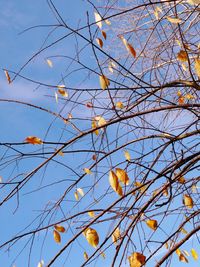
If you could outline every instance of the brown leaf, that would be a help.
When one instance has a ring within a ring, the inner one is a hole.
[[[157,220],[147,220],[146,223],[148,227],[155,231],[157,229],[158,225]]]
[[[87,228],[85,231],[85,237],[90,245],[96,248],[99,242],[99,238],[98,234],[96,230],[91,228]]]
[[[144,255],[138,252],[134,252],[133,254],[132,252],[132,255],[128,257],[129,261],[130,267],[140,267],[145,264],[146,258]]]
[[[183,200],[183,202],[186,207],[191,209],[192,207],[193,209],[193,200],[189,195],[185,194]]]
[[[60,225],[56,225],[54,226],[55,230],[57,230],[59,232],[64,233],[66,231],[64,227]]]
[[[54,239],[56,243],[61,243],[61,237],[58,231],[54,230],[53,233]]]
[[[40,138],[33,136],[28,136],[25,140],[27,143],[35,145],[38,144],[43,144],[43,142]]]
[[[7,81],[8,81],[8,85],[9,84],[11,83],[11,79],[9,74],[7,70],[4,71]]]

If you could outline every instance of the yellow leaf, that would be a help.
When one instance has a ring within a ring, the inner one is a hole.
[[[165,248],[168,249],[169,247],[168,242],[165,243]]]
[[[119,196],[123,196],[123,191],[121,186],[120,183],[116,192]]]
[[[180,229],[180,230],[183,234],[187,234],[188,232],[183,228]]]
[[[198,260],[198,254],[194,248],[191,249],[191,254],[194,259],[194,260]]]
[[[200,78],[200,59],[198,58],[195,59],[195,64],[194,65],[197,76]]]
[[[84,196],[84,192],[82,188],[77,188],[77,192],[83,197]]]
[[[178,178],[178,180],[177,180],[180,184],[184,184],[186,181],[184,177],[185,176],[180,176],[182,177]]]
[[[185,194],[183,199],[184,205],[188,208],[193,208],[193,200],[189,195]]]
[[[173,24],[177,24],[182,22],[182,20],[178,18],[174,18],[167,16],[167,18],[166,16],[167,20]]]
[[[46,60],[46,61],[48,65],[48,66],[52,68],[53,66],[53,64],[51,60],[49,59]]]
[[[147,220],[146,222],[147,226],[153,230],[156,230],[158,226],[157,220]]]
[[[77,191],[75,191],[74,195],[76,200],[78,201],[79,200],[79,196]]]
[[[142,186],[142,183],[139,182],[139,181],[136,181],[134,184],[136,187],[141,187],[139,190],[142,193],[143,192],[146,190],[146,186]],[[142,186],[142,187],[141,186]]]
[[[94,211],[89,211],[88,214],[92,219],[93,217],[94,219],[95,215]]]
[[[196,98],[191,94],[190,95],[189,93],[185,95],[185,98],[189,100]]]
[[[188,260],[182,252],[179,256],[179,261],[183,262],[188,263]]]
[[[90,169],[86,168],[84,168],[84,172],[87,174],[92,174],[92,171]]]
[[[130,153],[128,151],[124,151],[124,155],[127,161],[130,161],[131,159]]]
[[[40,138],[33,136],[28,136],[25,140],[27,143],[35,145],[36,144],[43,144],[43,142]]]
[[[89,228],[85,230],[85,236],[89,244],[95,248],[96,248],[99,242],[99,238],[98,234],[95,229]]]
[[[9,84],[11,83],[11,79],[9,74],[7,70],[4,71],[7,81],[8,81],[8,85]]]
[[[177,55],[177,58],[179,61],[186,62],[188,61],[188,56],[186,51],[182,50],[181,49]]]
[[[101,22],[102,19],[100,15],[96,12],[94,12],[95,20],[97,26],[101,29],[102,29],[102,20]]]
[[[94,119],[92,122],[92,129],[98,128],[97,127],[97,123]],[[93,132],[97,135],[99,134],[99,130],[98,129]]]
[[[120,101],[116,103],[116,107],[120,109],[123,109],[124,107],[123,103]]]
[[[111,22],[107,19],[106,18],[105,22],[109,27],[111,24]]]
[[[114,172],[114,171],[111,170],[109,173],[109,182],[114,191],[117,192],[119,185],[119,183],[118,178]]]
[[[62,96],[67,98],[68,96],[68,92],[66,90],[62,89],[58,89],[59,94],[62,95]]]
[[[117,227],[113,233],[112,236],[112,240],[114,244],[117,244],[117,242],[121,237],[121,235],[119,227]]]
[[[126,172],[127,171],[122,170],[124,169],[116,168],[116,174],[118,178],[123,184],[128,185],[129,183],[129,178]]]
[[[44,265],[44,261],[42,259],[38,264],[38,266],[36,267],[43,267]]]
[[[64,233],[66,231],[64,227],[60,225],[56,225],[54,226],[55,230],[57,230],[59,232]]]
[[[98,126],[100,126],[100,127],[105,125],[107,123],[105,119],[103,117],[99,116],[98,121]]]
[[[101,38],[96,38],[96,41],[98,45],[102,48],[103,46],[103,42]]]
[[[146,257],[142,254],[138,252],[134,252],[131,256],[128,257],[129,261],[130,267],[140,267],[144,265],[146,260]]]
[[[193,184],[191,190],[192,188],[192,192],[195,193],[197,192],[197,185],[195,184]]]
[[[106,41],[107,35],[105,31],[100,32],[102,33],[102,35]]]
[[[105,260],[106,256],[104,252],[100,252],[101,255]]]
[[[53,232],[54,239],[56,243],[61,243],[61,237],[59,233],[59,231],[58,233],[55,229]]]
[[[100,75],[99,77],[100,85],[103,91],[104,89],[105,91],[106,87],[107,89],[110,84],[110,82],[108,78],[104,75]]]
[[[182,255],[181,254],[181,250],[178,248],[179,249],[175,249],[177,250],[175,251],[178,256]]]
[[[87,260],[88,260],[89,257],[88,256],[87,252],[84,252],[84,259]]]

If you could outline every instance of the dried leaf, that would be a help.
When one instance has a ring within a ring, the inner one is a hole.
[[[131,267],[140,267],[144,265],[146,260],[146,257],[142,254],[138,252],[135,252],[130,256],[128,258],[130,266]]]
[[[93,108],[93,106],[91,102],[89,102],[85,104],[87,106],[85,107],[92,108]]]
[[[62,96],[67,98],[68,96],[68,92],[66,90],[62,89],[58,89],[59,94],[62,95]]]
[[[92,171],[90,169],[86,168],[84,168],[84,172],[87,174],[92,174]]]
[[[194,248],[191,249],[191,254],[194,260],[198,260],[198,254]]]
[[[128,151],[124,151],[124,155],[127,161],[130,161],[131,159],[130,153]]]
[[[79,200],[79,196],[77,191],[75,191],[74,195],[76,200],[78,201]]]
[[[187,234],[188,232],[183,228],[180,229],[180,230],[183,234]]]
[[[107,35],[105,31],[103,31],[101,32],[103,37],[104,37],[105,41],[107,39]]]
[[[158,225],[157,220],[147,220],[146,223],[148,227],[155,231],[157,229]]]
[[[97,26],[101,29],[102,29],[102,20],[101,22],[102,19],[100,15],[96,12],[94,12],[95,20]]]
[[[48,66],[52,68],[53,66],[53,64],[51,60],[49,59],[46,60],[46,61],[48,65]]]
[[[142,186],[143,184],[141,182],[137,181],[134,184],[136,187],[140,187],[139,190],[142,193],[146,190],[146,186]],[[142,187],[141,186],[142,186]]]
[[[122,102],[120,101],[115,104],[117,108],[122,109],[124,108],[124,106]]]
[[[110,20],[106,19],[105,22],[109,27],[111,24]]]
[[[43,142],[40,138],[33,136],[28,136],[25,140],[27,143],[35,145],[38,144],[43,144]]]
[[[96,248],[99,242],[99,238],[98,234],[96,230],[91,228],[87,228],[85,231],[85,236],[89,244],[95,248]]]
[[[184,96],[180,96],[178,99],[178,101],[179,105],[180,105],[184,104],[185,100]]]
[[[56,225],[54,226],[55,230],[57,230],[59,232],[64,233],[66,231],[64,227],[60,225]]]
[[[102,48],[103,46],[103,42],[101,38],[96,38],[96,41],[98,45]]]
[[[116,169],[116,174],[118,178],[123,184],[128,185],[129,183],[129,178],[127,173],[123,169],[117,168]]]
[[[129,43],[127,43],[127,48],[131,55],[135,58],[136,58],[136,52],[132,45]]]
[[[188,260],[182,252],[179,256],[179,261],[183,262],[188,263]]]
[[[109,173],[109,182],[114,191],[117,192],[119,185],[119,183],[118,178],[114,172],[114,171],[111,170]]]
[[[177,24],[182,22],[182,20],[178,18],[173,18],[168,16],[166,17],[169,22],[173,24]]]
[[[178,180],[177,180],[180,184],[184,184],[186,181],[184,177],[185,176],[180,176],[182,177],[178,178]]]
[[[110,83],[109,79],[104,75],[100,75],[99,77],[100,85],[102,89],[103,90],[104,90],[109,87]]]
[[[88,260],[89,257],[88,256],[87,252],[84,252],[84,259],[87,260]]]
[[[177,55],[177,58],[179,61],[186,62],[188,61],[188,56],[186,51],[182,50],[181,49]]]
[[[94,119],[92,122],[92,129],[98,128],[97,127],[97,123]],[[97,135],[99,134],[99,130],[98,129],[93,132]]]
[[[94,211],[89,211],[88,214],[92,219],[93,217],[94,219],[95,215]]]
[[[188,208],[193,208],[193,200],[189,195],[185,194],[183,200],[184,205]]]
[[[53,232],[53,236],[56,243],[61,243],[61,237],[59,233],[59,231],[58,233],[55,229]]]
[[[117,244],[117,242],[121,237],[121,235],[119,227],[117,227],[113,233],[112,236],[112,240],[114,244]]]
[[[9,84],[11,83],[11,79],[9,74],[7,70],[4,71],[7,81],[8,81],[8,85]]]

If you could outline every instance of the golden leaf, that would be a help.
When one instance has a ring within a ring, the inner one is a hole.
[[[128,185],[129,183],[129,178],[127,173],[123,169],[117,168],[116,169],[116,174],[118,178],[123,184]]]
[[[104,260],[106,257],[106,256],[104,252],[100,252],[100,253]]]
[[[137,181],[134,184],[136,187],[141,187],[141,188],[139,188],[139,190],[141,193],[144,192],[146,190],[146,186],[142,186],[143,184],[138,181]],[[142,187],[141,186],[142,186]]]
[[[191,254],[194,259],[194,260],[198,260],[198,254],[194,248],[191,249]]]
[[[87,252],[84,252],[84,259],[87,260],[88,260],[89,257],[88,256]]]
[[[68,92],[66,90],[62,89],[58,89],[59,94],[62,95],[62,96],[67,98],[68,96]]]
[[[53,232],[53,236],[56,243],[61,243],[61,237],[59,233],[59,231],[58,233],[55,229]]]
[[[102,27],[102,20],[101,22],[102,19],[100,15],[96,12],[94,12],[95,20],[97,26],[101,29]]]
[[[116,103],[116,107],[120,109],[123,109],[124,107],[123,103],[120,101]]]
[[[57,230],[59,232],[64,233],[66,231],[64,227],[60,225],[56,225],[54,226],[55,230]]]
[[[173,24],[177,24],[182,22],[182,20],[178,18],[174,18],[167,16],[167,18],[166,16],[167,20]]]
[[[131,159],[130,153],[128,151],[124,151],[124,155],[127,161],[130,161]]]
[[[182,255],[181,254],[181,250],[178,248],[179,249],[175,249],[177,250],[175,251],[178,256]]]
[[[105,125],[107,123],[105,119],[103,117],[99,116],[98,119],[98,126],[100,126],[100,127]]]
[[[130,256],[128,258],[130,266],[131,267],[140,267],[144,265],[146,260],[146,257],[142,254],[138,252],[135,252]]]
[[[102,33],[102,35],[106,41],[107,35],[105,31],[100,32]]]
[[[102,48],[103,46],[103,42],[101,38],[96,38],[96,41],[98,45]]]
[[[100,85],[103,91],[104,89],[105,91],[106,87],[107,89],[110,84],[110,82],[108,78],[104,75],[100,75],[99,77]]]
[[[46,60],[46,61],[48,65],[48,66],[52,68],[53,66],[53,64],[51,60],[49,59]]]
[[[195,59],[195,64],[194,65],[197,76],[200,78],[200,59],[198,58]]]
[[[188,263],[188,260],[182,252],[179,256],[179,261],[183,262]]]
[[[189,100],[196,98],[191,94],[190,95],[189,93],[185,95],[185,98]]]
[[[99,242],[99,238],[98,234],[95,229],[89,228],[88,227],[85,231],[85,236],[87,240],[90,245],[96,248]]]
[[[97,123],[94,119],[92,122],[92,129],[98,128],[97,127]],[[93,132],[97,135],[99,134],[99,130],[98,129]]]
[[[27,143],[35,145],[36,144],[43,144],[43,142],[40,138],[33,136],[28,136],[25,140]]]
[[[180,176],[182,177],[178,178],[178,180],[177,180],[180,184],[184,184],[186,181],[184,177],[185,176]]]
[[[158,226],[157,220],[147,220],[146,222],[147,226],[153,230],[156,230]]]
[[[131,55],[135,58],[136,58],[136,52],[132,45],[128,43],[127,44],[127,48]]]
[[[84,172],[87,174],[92,174],[92,171],[90,169],[86,168],[84,168]]]
[[[109,173],[109,182],[114,191],[117,192],[119,185],[119,183],[118,178],[114,172],[114,171],[111,170]]]
[[[75,191],[74,195],[76,200],[78,201],[79,200],[79,196],[77,191]]]
[[[9,84],[11,83],[11,79],[9,74],[7,70],[4,71],[7,81],[8,81],[8,85]]]
[[[188,208],[193,208],[193,200],[189,195],[185,194],[183,200],[184,205]]]
[[[95,215],[94,211],[89,211],[88,214],[92,219],[93,217],[94,219]]]
[[[186,62],[188,61],[188,56],[186,51],[182,50],[181,49],[177,55],[177,58],[179,61]]]
[[[121,237],[121,235],[119,227],[117,227],[113,233],[112,235],[112,239],[113,243],[117,244],[117,242]]]
[[[187,234],[188,233],[184,228],[180,228],[180,230],[183,234]]]
[[[109,27],[111,24],[111,22],[107,19],[106,18],[105,22]]]
[[[44,265],[44,261],[42,259],[38,264],[38,266],[36,267],[43,267]]]
[[[119,183],[118,188],[116,192],[119,196],[123,196],[123,191],[121,185]]]

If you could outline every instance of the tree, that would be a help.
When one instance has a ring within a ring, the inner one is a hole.
[[[28,214],[23,223],[24,229],[12,228],[11,235],[1,243],[1,249],[10,251],[16,264],[21,256],[26,266],[35,266],[36,262],[41,266],[72,266],[90,266],[162,266],[173,266],[177,260],[181,262],[193,262],[198,259],[199,203],[199,193],[198,186],[200,165],[199,118],[200,114],[199,93],[200,62],[199,55],[199,17],[200,1],[176,1],[172,0],[152,1],[88,1],[84,2],[88,11],[78,26],[65,17],[63,5],[51,0],[47,0],[48,7],[53,12],[56,23],[40,25],[39,29],[49,30],[41,47],[17,72],[10,69],[4,69],[8,83],[12,86],[19,78],[29,82],[46,95],[43,101],[26,102],[13,99],[0,99],[11,107],[15,103],[16,109],[22,106],[35,124],[37,135],[24,128],[27,133],[23,140],[19,140],[17,133],[12,133],[12,139],[1,143],[2,154],[1,159],[2,180],[1,185],[1,206],[15,207],[12,223],[21,222],[21,214]],[[38,79],[30,75],[32,64],[38,60],[45,59],[49,69],[47,76],[38,74]],[[33,32],[37,27],[26,29]],[[194,259],[188,258],[190,253]]]

